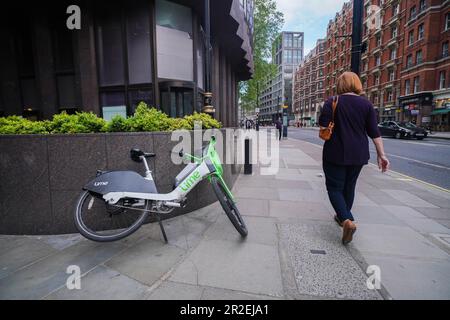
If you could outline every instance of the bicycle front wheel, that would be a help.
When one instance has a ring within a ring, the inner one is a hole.
[[[99,242],[107,242],[116,241],[126,237],[136,231],[145,221],[148,216],[150,208],[150,201],[131,199],[120,200],[116,205],[109,205],[99,196],[92,194],[88,191],[84,191],[80,196],[77,203],[74,215],[75,226],[82,235],[88,239]]]
[[[211,182],[213,189],[222,207],[225,212],[233,225],[243,238],[248,235],[248,231],[245,223],[234,201],[230,198],[222,184],[217,177],[212,177]]]

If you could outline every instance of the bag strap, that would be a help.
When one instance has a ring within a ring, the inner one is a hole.
[[[332,109],[332,123],[334,123],[335,117],[335,115],[339,99],[339,96],[337,96],[333,98]]]

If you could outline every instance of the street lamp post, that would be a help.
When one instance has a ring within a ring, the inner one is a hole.
[[[352,46],[351,67],[351,71],[359,75],[360,71],[362,45],[363,13],[363,9],[364,7],[363,0],[353,0],[353,13],[352,36]]]

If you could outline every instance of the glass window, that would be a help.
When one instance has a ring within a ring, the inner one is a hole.
[[[415,77],[414,80],[414,91],[412,92],[416,93],[420,91],[420,77]]]
[[[133,90],[129,91],[128,95],[129,99],[129,103],[131,107],[131,114],[134,114],[136,108],[140,102],[145,102],[147,105],[152,106],[153,104],[153,95],[152,90],[148,89],[143,89],[139,90]]]
[[[418,30],[418,40],[420,40],[424,38],[424,24],[420,24],[422,25],[419,25]]]
[[[152,79],[151,60],[152,58],[150,40],[149,10],[140,9],[140,10],[135,9],[130,11],[127,16],[127,38],[128,60],[129,84],[136,84],[151,83]]]
[[[423,61],[423,57],[422,50],[418,50],[420,51],[417,51],[416,56],[416,64],[421,64]]]
[[[102,108],[103,118],[108,121],[112,119],[116,115],[118,114],[126,118],[126,109],[125,98],[124,93],[120,92],[105,92],[100,95],[101,102]]]
[[[408,40],[409,45],[412,45],[414,42],[414,30],[413,30],[409,32],[409,42]]]
[[[450,28],[450,13],[447,13],[446,15],[445,26],[445,30],[449,30]]]
[[[120,15],[120,11],[116,11],[111,7],[106,7],[99,11],[96,30],[97,34],[97,46],[99,70],[99,81],[101,86],[124,85],[124,80],[123,47],[121,22]]]
[[[410,80],[406,80],[405,83],[405,95],[409,95],[410,93]]]
[[[448,42],[444,42],[442,46],[442,57],[444,58],[449,56],[449,42],[447,41]]]
[[[446,87],[446,72],[444,71],[442,71],[438,74],[440,75],[439,78],[439,89],[445,89]]]
[[[156,7],[157,54],[158,66],[158,77],[160,78],[193,81],[193,51],[192,28],[192,13],[191,8],[163,0],[156,0]]]
[[[197,84],[200,89],[204,89],[205,76],[204,72],[205,66],[204,67],[205,61],[205,47],[204,40],[205,40],[201,33],[200,32],[199,39],[197,49]]]

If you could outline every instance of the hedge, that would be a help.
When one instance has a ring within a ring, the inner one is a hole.
[[[172,118],[157,109],[148,107],[143,101],[138,106],[134,115],[128,118],[117,115],[110,121],[106,121],[95,114],[91,112],[77,112],[76,114],[70,115],[64,112],[59,114],[54,115],[52,120],[36,121],[32,121],[18,116],[0,117],[0,134],[64,134],[87,133],[112,132],[140,132],[163,131],[171,131],[183,129],[192,130],[195,122],[202,122],[202,129],[221,128],[221,123],[204,113],[196,113],[180,118]]]

